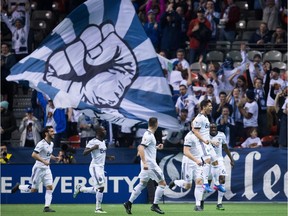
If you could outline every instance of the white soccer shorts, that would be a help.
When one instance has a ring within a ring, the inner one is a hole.
[[[164,175],[160,167],[157,165],[158,166],[154,166],[150,168],[149,166],[148,169],[148,170],[141,169],[141,171],[139,175],[137,176],[142,180],[140,181],[148,182],[149,180],[150,179],[155,180],[157,183],[163,180],[164,180]]]
[[[199,179],[203,179],[203,166],[200,166],[195,163],[182,163],[182,172],[181,170],[182,179],[186,181],[188,183],[192,183],[193,180]]]
[[[104,167],[100,167],[95,164],[96,165],[91,165],[89,166],[89,170],[90,174],[93,179],[94,185],[92,186],[95,186],[97,188],[104,186],[105,180],[105,176]]]
[[[52,187],[53,183],[53,177],[50,168],[41,168],[34,166],[33,165],[32,172],[30,183],[32,184],[32,188],[38,189],[40,184],[43,182],[43,184],[45,187],[51,185]]]

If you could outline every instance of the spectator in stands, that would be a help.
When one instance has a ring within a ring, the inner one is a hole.
[[[243,120],[243,115],[241,114],[239,109],[237,105],[240,101],[242,99],[240,96],[240,92],[238,88],[234,88],[229,94],[227,97],[227,102],[232,106],[233,110],[232,117],[235,123],[235,133],[234,135],[236,139],[238,139],[242,137],[244,133]],[[230,145],[233,146],[233,144]],[[236,141],[235,139],[234,141]]]
[[[181,63],[182,69],[188,69],[190,66],[188,62],[185,58],[185,50],[183,49],[178,49],[176,54],[176,58],[175,58],[171,60],[173,63],[177,61],[179,62],[177,63]]]
[[[246,91],[246,100],[240,100],[237,105],[238,108],[240,112],[243,116],[243,125],[245,132],[246,135],[245,138],[249,137],[249,134],[252,129],[256,129],[257,131],[258,125],[258,106],[255,100],[255,95],[254,90],[250,89]]]
[[[278,26],[273,34],[271,38],[271,43],[276,44],[281,44],[285,45],[283,44],[287,43],[287,35],[285,29],[281,28],[283,27]]]
[[[271,35],[267,27],[267,23],[263,22],[262,22],[259,27],[260,28],[256,30],[251,37],[248,42],[251,43],[250,46],[250,47],[255,48],[263,47],[263,45],[269,43],[271,40]],[[254,45],[255,44],[257,45]]]
[[[279,26],[280,25],[279,20],[280,8],[279,1],[271,0],[266,0],[266,5],[264,9],[263,10],[263,15],[262,19],[267,25],[269,31],[275,31],[277,26]]]
[[[17,128],[16,124],[16,120],[12,112],[8,110],[9,103],[6,101],[2,101],[0,102],[1,114],[1,124],[0,128],[1,136],[1,144],[6,144],[7,146],[10,145],[10,141],[12,132],[16,130]]]
[[[269,86],[269,91],[268,93],[266,105],[267,105],[267,125],[268,129],[271,129],[273,125],[274,126],[276,125],[277,119],[275,107],[275,98],[274,100],[271,96],[271,91],[275,95],[283,89],[285,85],[285,83],[280,77],[280,69],[276,67],[274,68],[273,68],[271,72],[271,76],[269,75],[270,73],[267,74],[266,79],[270,79]]]
[[[8,153],[7,147],[6,145],[1,143],[1,147],[0,158],[0,164],[9,164],[10,162],[11,157],[12,159],[12,154],[10,153]]]
[[[10,20],[13,24],[17,19],[25,20],[26,3],[27,5],[29,2],[29,0],[9,0],[7,1],[8,5],[7,4],[8,8],[7,13],[8,17],[11,17]]]
[[[165,0],[147,0],[146,4],[146,8],[145,8],[147,16],[150,10],[153,10],[155,14],[156,18],[156,21],[159,22],[160,22],[161,17],[165,11],[166,7],[165,2]]]
[[[180,95],[177,100],[175,107],[176,107],[176,111],[180,117],[180,111],[183,109],[187,109],[188,111],[187,121],[191,121],[194,116],[194,109],[196,105],[197,107],[198,101],[194,95],[189,95],[187,92],[187,90],[188,86],[184,84],[180,84],[179,88],[180,94]]]
[[[78,130],[81,135],[80,136],[81,141],[80,143],[80,147],[85,148],[87,143],[96,136],[95,127],[99,125],[99,123],[96,117],[90,117],[87,115],[83,113],[79,116],[78,121],[78,125],[77,123]]]
[[[255,129],[251,129],[250,132],[250,137],[247,138],[241,145],[242,148],[255,148],[262,147],[262,143],[259,137],[258,136],[257,130]]]
[[[248,89],[253,89],[255,94],[255,101],[257,102],[258,106],[258,127],[259,135],[261,138],[269,134],[267,126],[267,107],[266,102],[269,88],[270,76],[270,72],[268,72],[268,74],[269,78],[265,79],[265,87],[263,87],[263,79],[259,77],[255,77],[254,84],[251,78],[249,68],[249,64],[247,64],[246,67],[246,74],[248,86]]]
[[[212,62],[208,64],[207,75],[203,69],[203,65],[202,62],[203,58],[204,57],[200,56],[199,61],[200,71],[199,75],[201,75],[204,79],[207,82],[204,84],[212,84],[214,88],[214,94],[217,95],[219,94],[220,88],[221,83],[220,82],[217,75],[216,76],[216,71],[218,71],[220,67],[219,63],[217,62]]]
[[[42,129],[40,121],[35,117],[33,115],[33,111],[31,108],[27,108],[26,111],[26,115],[22,120],[20,124],[19,131],[21,133],[20,142],[20,147],[33,147],[33,149],[36,145],[41,139],[40,132],[41,134]]]
[[[241,47],[240,50],[242,59],[242,63],[243,67],[247,68],[247,64],[249,64],[249,71],[250,77],[252,82],[254,82],[255,77],[258,77],[263,79],[266,72],[263,67],[265,66],[265,67],[269,65],[264,63],[262,66],[262,59],[260,55],[261,54],[255,54],[253,57],[253,61],[250,61],[246,52],[246,44],[244,43],[239,47]],[[269,69],[271,67],[271,63],[270,62],[270,66]]]
[[[233,87],[230,83],[228,78],[230,77],[233,72],[234,68],[234,62],[232,58],[228,57],[227,56],[224,60],[223,64],[221,65],[219,69],[216,73],[217,76],[220,82],[220,89],[225,90],[223,91],[229,92],[234,89],[233,88]]]
[[[147,21],[143,26],[145,31],[147,35],[150,39],[157,53],[159,51],[160,39],[160,29],[159,25],[156,21],[155,18],[155,14],[153,10],[150,10],[149,12],[148,10]]]
[[[222,14],[220,21],[220,24],[224,25],[224,28],[221,28],[220,31],[219,39],[222,41],[230,41],[231,43],[235,40],[236,32],[236,24],[240,19],[240,11],[239,7],[234,4],[234,0],[227,0],[227,6]]]
[[[7,76],[10,75],[10,69],[15,65],[17,61],[15,57],[15,55],[10,52],[9,45],[6,43],[2,43],[1,46],[1,94],[3,99],[9,102],[9,106],[8,108],[11,112],[13,109],[14,86],[15,88],[16,86],[14,82],[8,82],[6,79]]]
[[[166,130],[166,134],[167,132],[164,143],[165,148],[168,147],[172,147],[183,148],[184,138],[186,135],[190,130],[190,124],[192,124],[188,121],[187,120],[188,114],[188,110],[186,109],[182,109],[178,118],[179,126],[179,130],[177,131]]]
[[[287,147],[287,122],[288,106],[288,100],[287,95],[285,101],[281,109],[282,114],[280,118],[279,138],[278,142],[280,147]]]
[[[218,94],[217,96],[214,92],[214,86],[212,84],[208,84],[206,87],[206,93],[199,98],[198,103],[199,103],[203,100],[210,100],[212,102],[212,106],[216,106],[216,105],[219,101]]]
[[[224,107],[228,107],[229,111],[229,115],[231,116],[233,112],[233,109],[231,104],[227,103],[227,96],[226,92],[222,91],[219,94],[219,103],[217,103],[214,107],[213,105],[212,113],[212,117],[214,121],[216,121],[218,117],[222,114],[222,110]]]
[[[30,27],[30,6],[28,2],[27,3],[25,7],[25,21],[20,18],[15,18],[15,20],[14,25],[12,25],[7,16],[2,13],[2,19],[10,30],[12,34],[12,48],[16,56],[17,62],[26,56],[27,56],[28,52],[28,38]]]
[[[224,105],[221,110],[221,115],[217,118],[215,123],[216,123],[218,131],[220,131],[224,133],[226,137],[226,143],[229,143],[230,148],[231,147],[235,147],[235,136],[234,138],[235,130],[235,123],[233,119],[229,110],[229,106]]]
[[[206,4],[205,16],[209,21],[211,25],[212,34],[211,39],[211,41],[217,42],[215,41],[218,39],[218,35],[217,26],[219,23],[221,14],[220,13],[215,11],[214,4],[213,0],[208,0]]]
[[[211,25],[209,21],[205,16],[205,12],[203,8],[199,8],[197,12],[197,18],[192,20],[189,25],[187,33],[188,38],[189,36],[190,44],[190,53],[189,60],[190,64],[194,63],[196,59],[197,59],[202,55],[203,57],[206,56],[206,51],[209,40],[210,41],[212,33],[211,29]]]
[[[240,69],[237,69],[236,72],[231,75],[228,79],[231,85],[234,87],[238,88],[240,92],[240,96],[243,98],[247,88],[247,84],[246,79],[244,75],[239,75],[241,71]],[[238,77],[237,78],[236,84],[233,80],[234,77]]]
[[[68,108],[67,111],[67,130],[66,128],[67,136],[68,138],[75,135],[78,135],[78,131],[77,127],[79,116],[82,114],[77,110],[76,110],[73,108]]]
[[[166,10],[161,17],[160,21],[161,33],[161,43],[160,47],[163,52],[164,50],[168,59],[175,58],[176,54],[176,52],[179,48],[181,43],[180,41],[181,37],[181,18],[178,13],[173,10],[173,4],[169,4]]]
[[[184,10],[182,6],[178,6],[176,9],[176,11],[181,18],[181,32],[179,42],[182,44],[179,44],[179,46],[181,49],[185,49],[187,45],[186,46],[186,41],[188,41],[188,39],[187,34],[186,36],[189,21],[187,21],[187,17],[185,15]]]
[[[54,137],[53,142],[55,147],[60,147],[61,141],[61,139],[65,137],[66,127],[66,120],[65,109],[59,108],[55,108],[53,101],[51,98],[44,98],[43,94],[39,92],[38,93],[38,100],[42,107],[44,111],[44,127],[48,126],[52,126],[54,130]]]

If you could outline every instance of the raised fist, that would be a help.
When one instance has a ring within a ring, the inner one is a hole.
[[[74,95],[80,95],[83,101],[101,108],[111,108],[119,105],[124,95],[125,91],[133,82],[136,79],[138,71],[137,62],[134,54],[124,42],[117,34],[113,25],[109,23],[104,23],[100,26],[92,25],[88,26],[72,43],[68,44],[64,49],[53,52],[47,61],[44,79],[54,87]]]

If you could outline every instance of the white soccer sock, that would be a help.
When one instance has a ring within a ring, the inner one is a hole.
[[[129,200],[132,204],[136,198],[141,194],[141,191],[147,186],[145,186],[140,182],[133,190],[129,199]]]
[[[87,193],[96,194],[96,189],[93,187],[87,187],[83,186],[80,188],[80,192]]]
[[[185,187],[186,181],[184,180],[174,180],[175,185],[177,185],[177,186],[182,188],[185,189]]]
[[[208,184],[208,179],[210,172],[210,166],[212,165],[205,163],[203,167],[203,182],[204,184]]]
[[[212,165],[211,168],[211,172],[213,180],[215,185],[219,185],[220,184],[219,181],[220,170],[218,166],[216,166]]]
[[[218,191],[218,203],[216,204],[222,204],[222,200],[225,193]]]
[[[196,206],[200,206],[201,204],[202,199],[203,197],[203,193],[204,189],[203,189],[202,185],[196,185],[195,188],[194,193],[196,204]]]
[[[158,185],[156,189],[154,199],[153,204],[158,204],[164,193],[165,186],[159,185]]]
[[[27,193],[31,193],[31,186],[29,185],[19,185],[19,190],[21,190],[23,192]]]
[[[52,190],[46,190],[45,197],[45,207],[49,207],[51,203],[52,199]]]
[[[99,191],[97,191],[96,194],[96,209],[100,209],[101,207],[101,205],[103,197],[103,193],[102,193]]]

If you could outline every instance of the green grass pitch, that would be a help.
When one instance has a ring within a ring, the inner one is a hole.
[[[165,215],[178,216],[204,215],[207,216],[250,216],[286,216],[288,212],[287,211],[287,203],[224,203],[225,210],[223,211],[216,210],[215,204],[210,203],[205,205],[204,211],[200,212],[196,212],[193,210],[194,204],[190,203],[180,204],[172,204],[168,203],[162,204],[158,204],[162,210],[165,211]],[[44,214],[49,214],[63,216],[83,216],[96,215],[94,212],[95,205],[91,204],[76,204],[71,205],[67,204],[54,204],[50,207],[57,211],[54,213],[42,213],[43,205],[37,204],[1,204],[1,216],[18,216],[16,215],[25,216],[38,216]],[[127,215],[124,208],[122,204],[102,204],[103,209],[108,213],[103,215],[113,215],[120,216]],[[141,216],[154,215],[158,215],[158,214],[150,210],[150,204],[134,204],[132,208],[132,215]]]

